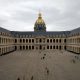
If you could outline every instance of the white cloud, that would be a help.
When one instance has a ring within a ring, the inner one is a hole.
[[[13,30],[18,30],[22,31],[21,30],[25,31],[29,30],[27,31],[33,31],[34,24],[37,18],[37,13],[38,15],[39,10],[41,10],[45,23],[46,21],[47,26],[47,30],[68,30],[76,28],[80,26],[80,16],[79,18],[80,14],[80,0],[0,0],[0,26],[1,26],[8,29]]]

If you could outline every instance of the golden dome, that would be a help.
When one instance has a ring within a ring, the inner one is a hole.
[[[46,26],[44,20],[43,21],[42,16],[40,12],[38,15],[38,18],[35,23],[34,27],[34,31],[46,31]]]
[[[43,18],[42,20],[42,16],[40,12],[38,15],[38,19],[36,20],[36,24],[43,24],[44,23],[45,25]]]

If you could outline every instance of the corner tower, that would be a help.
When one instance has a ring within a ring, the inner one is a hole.
[[[42,16],[40,12],[38,15],[38,18],[35,23],[34,27],[34,31],[37,32],[46,32],[46,26],[44,20],[43,21]]]

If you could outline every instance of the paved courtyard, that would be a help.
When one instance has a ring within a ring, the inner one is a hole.
[[[20,79],[21,80],[80,80],[80,55],[78,55],[65,51],[60,51],[54,50],[52,51],[16,51],[6,55],[2,56],[0,56],[0,80],[17,80],[18,76]]]

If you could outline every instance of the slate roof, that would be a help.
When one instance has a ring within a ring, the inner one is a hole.
[[[77,28],[71,31],[70,35],[79,33],[80,35],[80,27],[78,28]]]
[[[0,32],[3,32],[10,33],[10,31],[1,27],[0,28]]]
[[[80,27],[70,31],[52,31],[40,32],[28,31],[24,32],[18,31],[10,31],[1,27],[0,28],[0,32],[3,32],[10,33],[15,37],[20,37],[20,35],[26,35],[37,36],[41,36],[39,35],[44,36],[53,36],[58,35],[65,36],[63,35],[67,36],[79,33],[80,35]]]
[[[18,36],[16,35],[29,35],[38,36],[42,35],[40,36],[45,36],[49,35],[50,36],[61,35],[64,36],[62,35],[68,36],[70,33],[70,31],[58,31],[60,32],[56,31],[52,31],[42,32],[35,32],[31,31],[25,32],[13,31],[10,32],[16,37]]]

